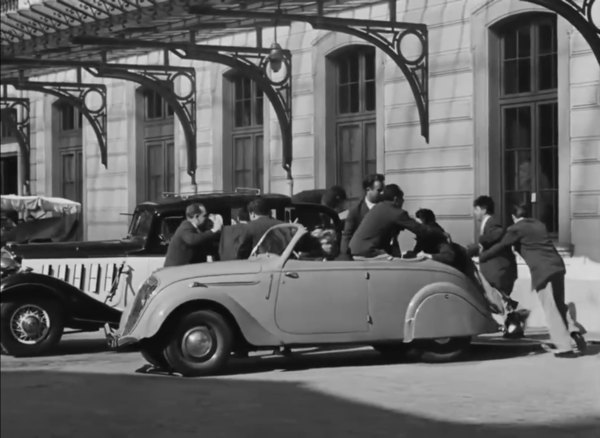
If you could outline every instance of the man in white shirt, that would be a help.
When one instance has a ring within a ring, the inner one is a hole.
[[[515,309],[519,303],[509,298],[517,277],[517,269],[515,257],[510,248],[506,248],[497,255],[485,262],[480,262],[479,269],[484,278],[492,288],[496,289],[502,295],[507,312]],[[486,250],[501,240],[504,235],[505,230],[501,223],[494,217],[495,207],[493,199],[488,196],[479,196],[473,203],[474,209],[473,213],[476,220],[480,222],[478,243],[468,246],[468,254],[472,257],[478,255],[480,250]]]

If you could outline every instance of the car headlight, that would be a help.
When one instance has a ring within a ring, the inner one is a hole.
[[[131,310],[127,316],[127,320],[123,329],[123,335],[130,333],[133,329],[140,316],[143,309],[147,303],[157,291],[160,282],[157,278],[151,275],[143,284],[140,288],[133,303]]]
[[[138,293],[140,306],[143,308],[149,299],[153,296],[157,289],[159,285],[159,281],[155,276],[150,276],[144,283],[141,287]]]

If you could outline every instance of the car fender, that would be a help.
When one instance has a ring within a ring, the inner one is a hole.
[[[406,311],[404,327],[404,341],[409,342],[416,339],[469,336],[497,331],[498,326],[492,317],[488,309],[478,300],[471,296],[472,292],[450,282],[440,282],[426,285],[414,295]]]
[[[67,320],[79,320],[83,322],[108,323],[114,324],[118,323],[121,312],[89,296],[77,288],[59,279],[42,274],[30,272],[12,274],[2,281],[0,289],[0,302],[14,301],[26,295],[33,295],[39,298],[52,298],[60,303]]]
[[[201,295],[197,289],[186,287],[160,291],[158,295],[151,299],[133,327],[130,333],[122,333],[123,338],[132,338],[139,340],[153,337],[158,333],[170,316],[187,307],[196,309],[209,308],[228,313],[236,323],[245,339],[252,345],[279,345],[279,339],[269,331],[241,305],[227,294],[216,290],[205,289]]]

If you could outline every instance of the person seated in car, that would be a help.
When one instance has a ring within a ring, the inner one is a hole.
[[[403,208],[404,194],[397,184],[389,184],[384,187],[382,195],[382,201],[376,204],[364,218],[353,235],[349,245],[352,256],[364,258],[383,257],[401,257],[398,241],[398,235],[400,231],[407,229],[419,237],[432,239],[437,237],[441,239],[445,237],[443,233],[434,228],[426,226],[412,219]]]
[[[429,258],[442,263],[447,264],[466,274],[470,278],[475,279],[474,266],[468,256],[466,248],[452,241],[450,235],[437,223],[435,214],[432,210],[426,209],[420,209],[415,214],[417,221],[434,230],[442,233],[442,235],[431,233],[417,237],[415,248],[405,254],[405,258],[416,257],[420,257]]]

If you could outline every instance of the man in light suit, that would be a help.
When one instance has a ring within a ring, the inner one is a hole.
[[[207,223],[207,212],[205,206],[196,202],[187,206],[186,211],[186,219],[179,226],[170,241],[165,260],[164,267],[176,266],[194,263],[205,262],[207,255],[210,251],[212,243],[219,237],[219,233],[223,225],[223,221],[220,215],[211,215],[210,219],[212,223],[211,229],[204,229]]]
[[[350,258],[350,254],[349,243],[365,216],[379,201],[384,187],[385,177],[381,174],[372,174],[363,180],[363,188],[365,191],[365,196],[356,205],[349,209],[345,221],[340,244],[340,258]]]
[[[530,269],[532,282],[532,289],[536,291],[544,310],[552,341],[556,347],[555,357],[577,357],[577,352],[573,350],[571,343],[571,337],[575,342],[580,353],[584,353],[586,348],[586,342],[569,313],[564,300],[566,267],[548,235],[546,227],[541,221],[528,217],[527,207],[523,205],[516,205],[512,210],[513,225],[507,228],[506,233],[501,241],[480,253],[480,261],[486,262],[512,246],[520,253]]]
[[[480,271],[484,278],[490,286],[500,293],[502,297],[507,311],[516,310],[518,303],[510,298],[514,284],[517,278],[517,269],[515,257],[510,247],[504,249],[495,256],[484,262],[480,260]],[[474,210],[474,217],[480,223],[478,244],[468,245],[467,252],[470,257],[476,256],[480,252],[480,248],[484,250],[488,249],[493,245],[501,240],[505,232],[504,228],[498,220],[494,217],[495,207],[493,199],[488,196],[480,196],[473,202]]]

